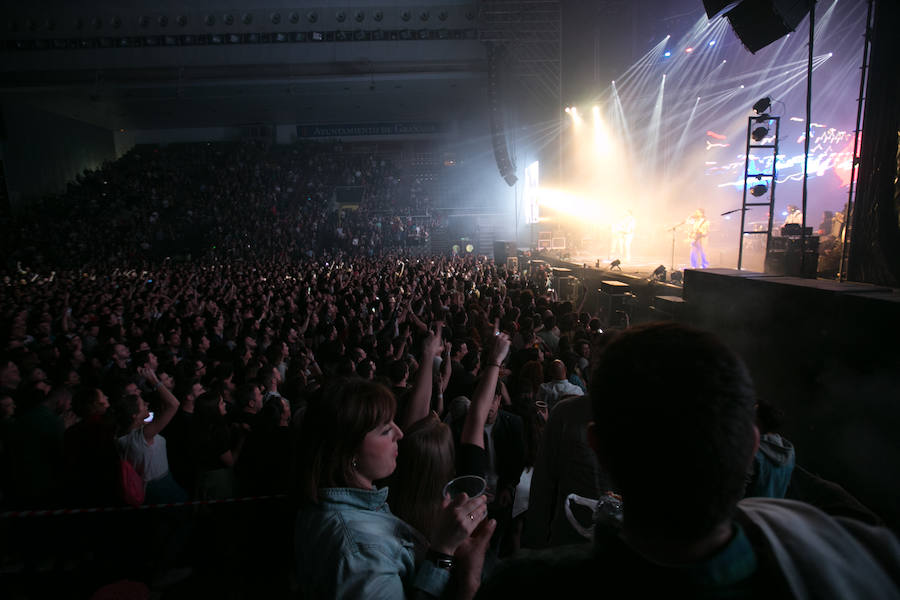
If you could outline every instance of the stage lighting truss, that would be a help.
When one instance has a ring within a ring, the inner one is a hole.
[[[767,249],[771,236],[774,210],[780,121],[780,117],[767,114],[772,101],[768,96],[754,103],[752,108],[756,114],[748,117],[747,136],[745,158],[745,170],[738,259],[738,269],[742,269],[743,252],[745,239],[758,239],[758,236],[765,235]],[[764,230],[754,227],[748,229],[747,212],[753,210],[763,210],[764,206],[769,215],[767,226]]]

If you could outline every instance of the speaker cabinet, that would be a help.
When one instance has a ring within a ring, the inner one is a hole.
[[[514,242],[504,241],[493,241],[493,255],[495,263],[498,265],[507,263],[508,258],[515,258],[517,255],[517,250]]]

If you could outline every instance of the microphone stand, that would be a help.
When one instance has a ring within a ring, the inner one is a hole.
[[[670,267],[670,273],[675,272],[674,266],[675,242],[676,230],[680,227],[685,224],[686,221],[683,221],[667,229],[672,232],[671,262]]]
[[[721,213],[720,217],[721,216],[726,216],[728,215],[736,212],[750,210],[749,208],[737,208],[739,209],[735,209]]]

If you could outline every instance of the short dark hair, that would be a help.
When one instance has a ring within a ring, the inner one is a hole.
[[[145,365],[149,360],[150,350],[143,350],[138,352],[134,355],[132,364],[141,367]]]
[[[128,433],[133,422],[133,418],[139,411],[139,396],[134,394],[122,396],[116,403],[115,416],[117,428],[117,435],[121,436]]]
[[[409,364],[403,359],[398,359],[390,362],[388,369],[388,375],[393,383],[398,383],[409,375]]]
[[[466,355],[461,358],[460,363],[466,371],[474,371],[477,366],[479,365],[481,354],[477,347],[469,349]]]
[[[72,401],[72,408],[74,413],[83,419],[90,416],[92,407],[100,399],[101,390],[94,387],[86,387],[82,386],[76,392]]]
[[[249,381],[251,382],[246,382],[238,386],[234,395],[234,401],[236,406],[240,411],[246,408],[254,398],[254,389],[258,387],[257,382]]]
[[[258,377],[261,385],[268,391],[272,384],[276,381],[276,377],[275,373],[276,367],[267,364],[265,367],[261,367],[259,373]]]
[[[742,498],[754,443],[754,414],[755,392],[744,362],[712,334],[673,323],[652,323],[627,330],[609,343],[598,359],[593,381],[604,382],[593,390],[592,401],[598,444],[599,460],[623,495],[626,525],[640,532],[682,540],[700,539],[730,516],[737,502]]]
[[[393,421],[396,409],[396,400],[390,390],[383,385],[358,378],[349,378],[336,381],[318,397],[310,399],[302,424],[300,436],[299,460],[300,470],[299,491],[304,500],[318,502],[318,489],[336,487],[346,487],[353,477],[352,461],[367,433],[379,425]]]

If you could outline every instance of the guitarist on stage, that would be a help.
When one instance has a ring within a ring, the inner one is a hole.
[[[703,209],[698,208],[686,222],[691,226],[689,241],[691,245],[691,264],[693,268],[707,268],[709,265],[706,254],[706,243],[709,233],[710,223],[706,218]]]
[[[616,224],[613,229],[613,243],[610,258],[623,258],[627,264],[631,260],[631,244],[634,236],[635,224],[635,218],[631,210],[627,210],[623,219]]]

